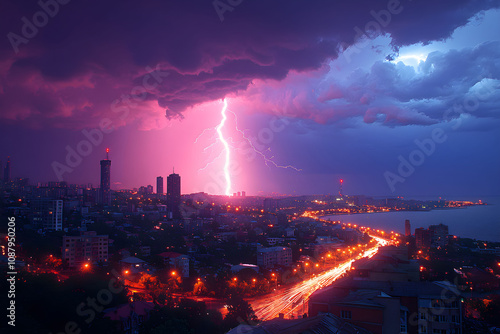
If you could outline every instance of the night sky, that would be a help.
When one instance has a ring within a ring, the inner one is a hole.
[[[337,193],[339,179],[343,178],[345,194],[421,196],[479,196],[500,195],[500,2],[487,0],[281,1],[240,0],[114,1],[41,0],[48,15],[36,1],[1,1],[0,17],[0,159],[12,158],[12,177],[28,177],[32,182],[63,181],[99,184],[99,160],[104,159],[106,146],[110,148],[113,189],[155,185],[156,176],[171,174],[173,166],[182,177],[182,193],[203,191],[223,195],[225,151],[217,132],[224,97],[228,103],[227,120],[220,132],[230,145],[232,192],[245,190],[249,195],[276,193],[289,194]],[[86,156],[66,163],[67,150],[80,150]]]

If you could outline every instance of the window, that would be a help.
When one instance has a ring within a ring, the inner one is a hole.
[[[341,310],[341,318],[344,319],[351,319],[352,317],[351,311],[343,310]]]
[[[403,310],[401,310],[400,313],[400,333],[407,333],[407,312]]]
[[[420,325],[419,328],[419,333],[427,333],[427,327],[423,325]]]
[[[426,320],[426,313],[420,313],[420,317],[418,317],[422,320]]]
[[[443,329],[433,329],[433,334],[447,334],[447,330]]]
[[[435,315],[434,317],[434,321],[437,322],[444,323],[442,322],[447,322],[447,317],[444,315]]]
[[[451,321],[454,323],[460,323],[459,318],[460,317],[456,315],[452,315],[451,317]]]

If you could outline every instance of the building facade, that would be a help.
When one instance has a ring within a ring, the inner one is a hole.
[[[267,248],[259,248],[257,251],[257,265],[264,268],[270,268],[276,265],[284,266],[286,267],[291,266],[292,262],[292,252],[291,248],[287,247],[271,247]]]
[[[55,200],[43,198],[41,199],[35,199],[31,201],[32,221],[35,226],[40,227],[44,229],[49,230],[61,231],[63,228],[63,200]]]
[[[174,219],[180,218],[181,188],[181,179],[179,174],[171,173],[167,178],[167,209],[169,213],[171,213]]]
[[[181,277],[189,277],[189,256],[174,252],[165,252],[158,255],[164,259],[164,263],[168,263],[169,264],[171,268],[176,268],[181,271],[180,272]]]
[[[100,185],[99,202],[100,204],[109,206],[111,205],[111,201],[110,178],[110,174],[111,162],[107,156],[105,160],[101,160],[100,163],[101,168],[100,171]],[[107,154],[109,151],[107,149]]]
[[[108,262],[108,245],[109,243],[107,235],[99,235],[94,231],[89,231],[87,232],[83,232],[78,236],[63,236],[62,251],[62,255],[63,263],[67,264],[69,268],[77,268],[86,264],[102,262]]]
[[[157,194],[162,195],[164,194],[164,181],[162,176],[158,176],[156,180],[157,180]]]

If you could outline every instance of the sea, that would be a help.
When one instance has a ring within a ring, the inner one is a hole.
[[[430,225],[435,225],[441,223],[449,226],[449,234],[460,237],[469,238],[485,241],[500,242],[500,196],[488,196],[490,197],[460,198],[442,198],[448,200],[457,200],[478,202],[478,199],[489,205],[484,205],[472,206],[454,209],[445,209],[426,211],[398,211],[392,212],[332,215],[321,217],[327,219],[344,223],[351,223],[372,228],[404,234],[406,218],[410,220],[412,234],[416,228],[422,227],[426,228]],[[435,200],[439,198],[423,198],[413,197],[410,199],[423,200]]]

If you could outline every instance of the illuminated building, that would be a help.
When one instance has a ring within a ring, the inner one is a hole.
[[[268,268],[272,267],[276,265],[285,266],[290,266],[292,263],[292,253],[291,248],[287,247],[283,247],[277,246],[279,247],[259,248],[257,250],[257,264],[261,267]]]
[[[89,231],[87,232],[82,232],[80,236],[63,236],[62,249],[62,260],[71,268],[79,267],[86,263],[91,263],[106,262],[108,259],[108,235],[99,235],[94,231]]]
[[[429,230],[431,235],[431,243],[433,247],[445,247],[448,243],[448,226],[443,224],[438,224],[440,225],[433,225],[429,226]]]
[[[55,200],[43,198],[41,199],[34,199],[31,203],[32,221],[35,226],[40,227],[47,230],[52,230],[61,231],[63,223],[63,200]]]
[[[416,230],[415,228],[415,233],[416,245],[418,249],[426,249],[430,248],[431,244],[431,234],[429,230],[422,228],[417,228]]]
[[[164,263],[169,263],[172,269],[176,268],[180,270],[182,278],[183,277],[189,277],[189,257],[186,255],[181,254],[174,252],[165,252],[158,254],[164,259]]]

